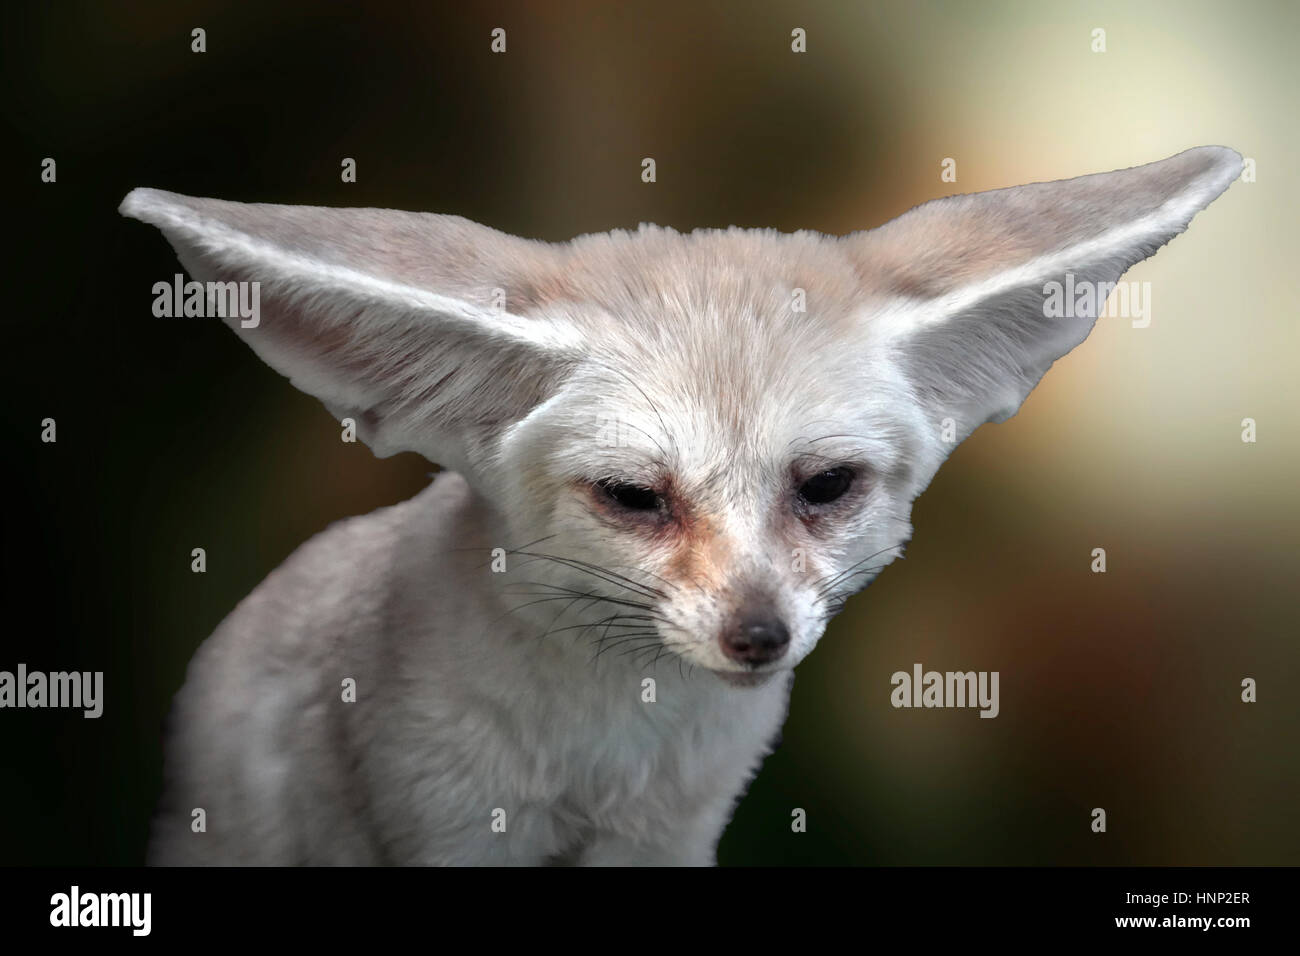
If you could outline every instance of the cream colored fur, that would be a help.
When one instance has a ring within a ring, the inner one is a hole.
[[[1049,366],[1085,338],[1096,318],[1046,319],[1044,284],[1064,278],[1109,283],[1182,230],[1239,175],[1240,157],[1224,147],[1203,147],[1136,169],[932,201],[873,231],[841,237],[733,229],[685,234],[649,226],[552,244],[518,239],[455,217],[380,210],[247,205],[137,188],[121,211],[160,228],[194,279],[260,282],[263,317],[255,329],[229,323],[258,355],[341,418],[351,418],[379,456],[410,449],[449,469],[412,501],[340,523],[305,544],[232,612],[196,655],[170,718],[164,798],[154,825],[151,860],[160,863],[709,863],[731,811],[783,722],[793,671],[841,605],[898,555],[910,534],[910,506],[955,444],[942,438],[947,418],[961,440],[982,423],[1011,416]],[[789,631],[781,659],[753,667],[728,657],[719,638],[757,605]],[[854,483],[837,503],[810,508],[798,492],[807,476],[848,467]],[[601,491],[612,481],[654,489],[664,506],[650,515],[628,513]],[[194,809],[206,811],[206,833],[191,829]],[[356,681],[357,701],[343,701],[343,680]]]

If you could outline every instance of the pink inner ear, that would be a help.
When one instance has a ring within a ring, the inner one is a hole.
[[[864,309],[864,324],[895,345],[906,375],[930,416],[958,421],[959,441],[985,421],[1005,419],[1014,413],[1051,364],[1083,341],[1091,330],[1109,291],[1132,265],[1148,257],[1186,228],[1193,216],[1220,195],[1240,173],[1240,156],[1221,147],[1204,147],[1134,169],[944,199],[923,205],[876,231],[845,240],[859,263],[867,293],[881,297]],[[1054,286],[1084,288],[1092,305],[1069,315],[1047,307]]]
[[[922,205],[876,229],[845,239],[866,291],[886,297],[930,299],[1032,260],[1074,246],[1151,215],[1185,195],[1204,194],[1199,204],[1193,203],[1182,223],[1163,237],[1161,243],[1183,228],[1195,210],[1209,204],[1240,172],[1240,156],[1220,147],[1202,147],[1153,163],[1124,170],[943,198]],[[1146,256],[1134,255],[1128,264]]]

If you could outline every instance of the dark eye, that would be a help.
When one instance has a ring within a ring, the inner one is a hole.
[[[841,497],[849,489],[855,475],[848,467],[837,467],[811,477],[800,486],[798,494],[805,502],[816,505],[829,503]]]
[[[658,509],[662,502],[660,495],[653,489],[632,484],[609,481],[603,481],[598,484],[607,495],[621,506],[630,510],[646,511]]]

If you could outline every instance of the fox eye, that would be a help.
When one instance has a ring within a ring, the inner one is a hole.
[[[824,504],[834,501],[846,493],[854,479],[854,474],[848,467],[836,467],[811,477],[800,486],[798,493],[802,500],[810,504]]]
[[[605,494],[621,506],[630,510],[647,511],[658,509],[662,503],[662,498],[654,489],[627,483],[608,481],[603,481],[598,483]]]

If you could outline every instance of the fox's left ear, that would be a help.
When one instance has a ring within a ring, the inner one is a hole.
[[[856,263],[872,301],[869,310],[872,337],[900,355],[914,388],[937,417],[954,417],[962,438],[984,421],[1005,419],[1015,412],[1052,363],[1087,338],[1112,286],[1131,265],[1150,256],[1188,226],[1191,218],[1223,192],[1241,173],[1241,156],[1225,147],[1200,147],[1151,164],[1113,172],[941,199],[922,205],[876,230],[844,237],[843,243]],[[1050,305],[1054,291],[1071,286],[1078,291],[1090,285],[1092,304],[1086,296],[1062,318]]]

